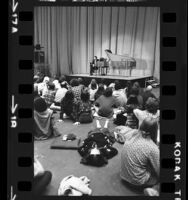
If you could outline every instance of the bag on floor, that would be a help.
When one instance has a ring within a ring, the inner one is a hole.
[[[89,151],[88,154],[84,156],[81,160],[81,164],[82,163],[86,165],[96,166],[99,167],[104,165],[108,163],[107,159],[103,154],[98,148],[96,144],[94,144],[94,148],[93,146]]]
[[[83,141],[81,145],[78,149],[79,154],[83,157],[84,156],[88,154],[90,149],[92,149],[92,148],[94,144],[94,143],[98,145],[97,146],[98,148],[102,148],[107,145],[110,145],[111,143],[109,138],[102,133],[100,132],[94,132],[94,133],[88,136],[88,138],[87,138]]]

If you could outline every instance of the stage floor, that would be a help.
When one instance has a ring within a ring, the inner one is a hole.
[[[102,79],[100,78],[109,79],[121,80],[125,80],[129,81],[128,80],[132,81],[140,79],[147,79],[153,77],[151,76],[141,76],[143,77],[137,76],[129,76],[113,75],[97,75],[81,74],[71,74],[66,76],[71,77],[79,77],[94,78],[98,78]]]
[[[126,87],[127,81],[135,82],[139,82],[139,83],[141,87],[145,87],[146,85],[146,81],[152,78],[152,76],[128,76],[112,75],[97,75],[81,74],[69,74],[71,75],[67,75],[67,80],[69,81],[74,78],[78,78],[80,77],[84,79],[85,86],[86,85],[88,85],[90,83],[91,79],[97,79],[95,80],[99,83],[101,79],[103,79],[105,80],[105,84],[107,84],[107,85],[115,81],[115,80],[119,80],[122,86],[125,87]]]

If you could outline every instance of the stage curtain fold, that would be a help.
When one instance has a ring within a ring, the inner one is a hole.
[[[114,54],[127,55],[136,59],[137,63],[136,68],[132,72],[132,76],[139,76],[150,75],[159,79],[160,65],[160,9],[156,7],[35,7],[34,12],[34,43],[39,44],[44,47],[45,55],[45,61],[48,65],[50,73],[52,76],[64,74],[89,73],[89,61],[91,61],[94,55],[107,58],[104,49],[110,49]],[[119,71],[117,74],[126,75]]]

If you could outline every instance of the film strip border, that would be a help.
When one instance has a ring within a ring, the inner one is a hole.
[[[33,199],[31,195],[33,175],[33,96],[33,39],[34,34],[33,1],[17,1],[11,0],[11,10],[8,18],[13,20],[9,22],[9,59],[10,59],[8,71],[9,75],[9,105],[11,105],[11,111],[9,107],[9,116],[8,155],[8,193],[9,199]],[[182,56],[182,36],[183,38],[181,24],[186,24],[186,17],[181,15],[181,4],[170,2],[170,4],[161,4],[161,53],[161,71],[160,75],[161,85],[160,93],[161,111],[161,143],[160,147],[161,155],[161,191],[160,195],[161,199],[178,198],[182,200],[185,188],[182,186],[185,181],[184,177],[185,169],[185,151],[181,152],[185,147],[185,136],[186,101],[185,97],[186,91],[185,89],[186,71],[184,56]]]

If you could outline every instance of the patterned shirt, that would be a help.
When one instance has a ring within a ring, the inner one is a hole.
[[[160,166],[159,161],[159,149],[158,147],[149,137],[145,138],[142,135],[140,131],[136,130],[131,130],[130,132],[125,135],[125,141],[121,155],[121,167],[120,174],[121,178],[130,183],[136,185],[141,185],[146,184],[149,179],[151,176],[151,174],[156,174],[157,177],[159,177],[159,170]]]
[[[73,91],[74,97],[78,100],[80,100],[81,96],[81,87],[79,86],[74,86],[76,87],[72,87],[71,90]]]

